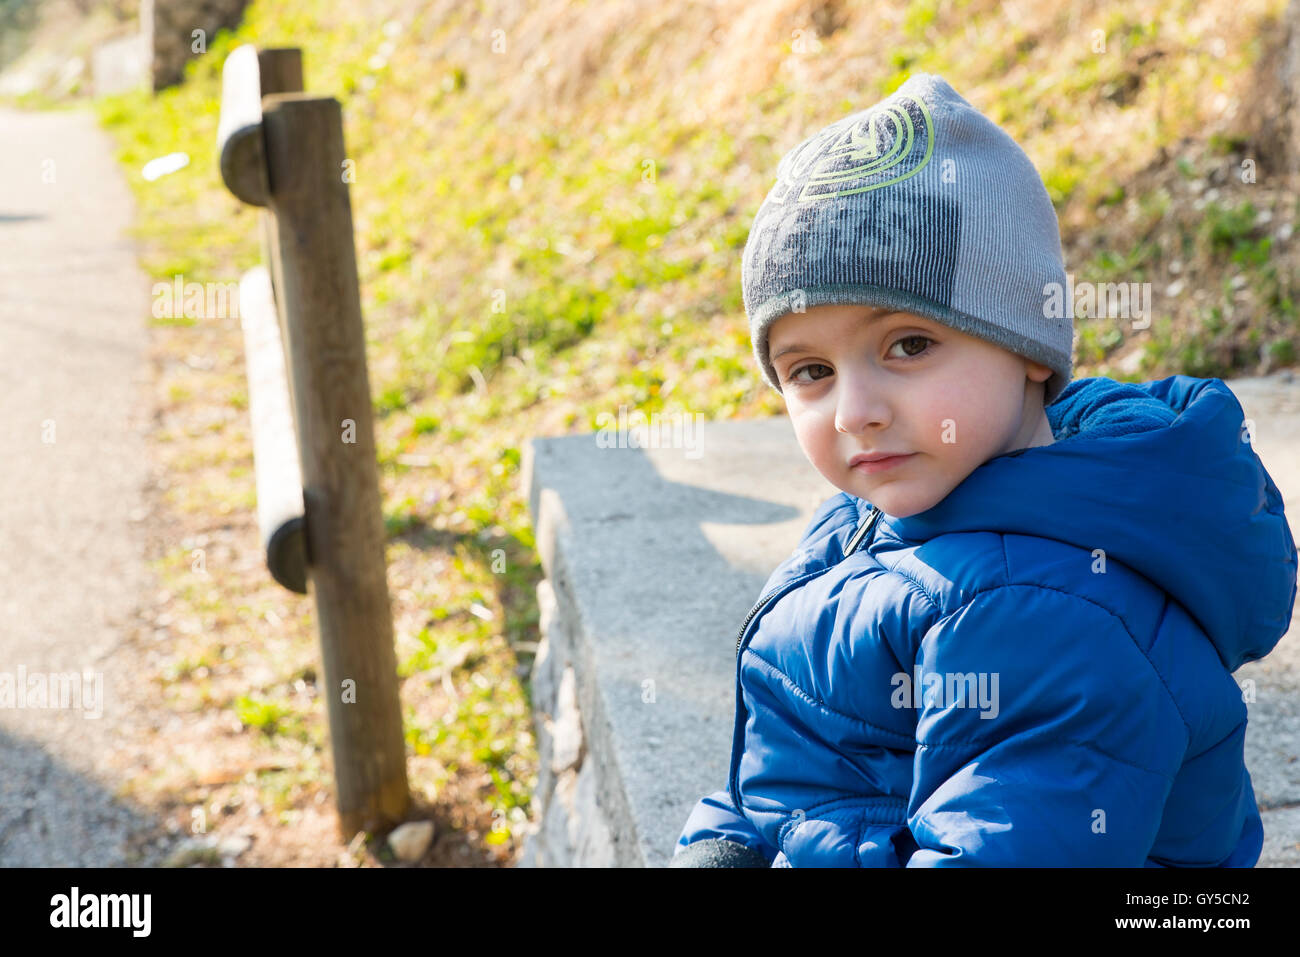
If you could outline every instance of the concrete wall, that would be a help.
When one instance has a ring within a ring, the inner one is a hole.
[[[787,416],[764,420],[702,423],[691,447],[613,448],[597,434],[532,439],[525,445],[524,478],[545,578],[537,587],[542,633],[532,672],[534,723],[542,763],[521,867],[663,867],[696,800],[726,785],[735,710],[735,643],[740,626],[774,567],[789,555],[817,505],[836,492],[805,460]],[[1268,658],[1242,666],[1234,677],[1253,681],[1260,693],[1250,706],[1245,750],[1267,836],[1259,867],[1300,865],[1300,679],[1300,642],[1286,638]],[[1237,379],[1228,383],[1256,424],[1256,444],[1266,467],[1282,492],[1294,530],[1300,515],[1300,389],[1286,372],[1263,379]]]
[[[540,760],[534,812],[520,866],[569,867],[663,867],[696,800],[726,783],[734,714],[734,644],[737,631],[771,571],[793,548],[815,507],[836,491],[803,458],[788,418],[765,421],[700,423],[692,447],[620,448],[601,444],[597,434],[534,439],[525,445],[525,480],[546,578],[538,585],[541,636],[531,676],[535,728]]]

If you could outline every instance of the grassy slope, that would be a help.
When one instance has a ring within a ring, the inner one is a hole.
[[[496,827],[465,826],[510,861],[536,769],[525,694],[515,670],[535,636],[537,563],[517,467],[528,436],[596,430],[596,416],[625,404],[647,412],[700,411],[713,418],[780,414],[782,405],[756,375],[739,294],[739,252],[780,155],[813,130],[888,93],[914,71],[939,72],[1022,143],[1041,171],[1061,217],[1068,265],[1078,280],[1169,283],[1196,276],[1184,294],[1157,299],[1157,323],[1145,333],[1113,320],[1080,320],[1076,373],[1147,378],[1181,371],[1210,376],[1255,369],[1261,349],[1274,361],[1289,362],[1295,335],[1288,251],[1269,231],[1296,216],[1292,195],[1235,176],[1246,155],[1268,170],[1270,144],[1253,132],[1257,66],[1285,1],[1083,4],[914,3],[903,13],[843,14],[831,3],[805,23],[793,3],[704,5],[536,4],[527,16],[508,4],[255,3],[238,33],[217,37],[178,90],[104,98],[97,103],[138,195],[146,271],[157,280],[230,282],[258,259],[255,216],[221,188],[213,161],[221,61],[237,43],[303,46],[307,89],[342,100],[368,340],[404,704],[416,786],[446,797],[455,781],[474,783],[454,799],[478,805]],[[166,502],[191,536],[159,559],[173,619],[192,621],[161,684],[174,707],[229,710],[270,749],[304,748],[317,763],[264,784],[287,822],[323,783],[321,708],[301,708],[294,687],[314,681],[310,606],[269,586],[255,565],[198,580],[191,551],[220,514],[234,555],[257,555],[239,325],[231,320],[160,321],[156,330],[161,418],[155,437],[172,479]],[[185,170],[146,184],[138,173],[146,160],[178,149],[193,158]],[[179,794],[188,780],[158,784]]]

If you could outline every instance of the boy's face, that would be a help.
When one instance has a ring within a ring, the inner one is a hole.
[[[800,445],[811,462],[833,485],[882,509],[888,515],[905,518],[938,504],[977,467],[995,456],[1022,448],[1052,444],[1053,438],[1042,404],[1043,385],[1053,370],[983,340],[914,314],[861,305],[823,305],[780,317],[769,330],[770,353]],[[858,453],[907,455],[887,467],[873,470],[850,466],[850,459]]]

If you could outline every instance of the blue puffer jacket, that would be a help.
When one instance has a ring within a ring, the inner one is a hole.
[[[775,569],[740,634],[737,663],[737,712],[728,785],[697,802],[673,851],[716,838],[739,842],[776,866],[1255,866],[1262,848],[1262,826],[1242,751],[1248,711],[1232,671],[1269,653],[1289,627],[1297,586],[1297,552],[1279,493],[1250,443],[1251,431],[1238,400],[1221,380],[1177,376],[1138,385],[1097,377],[1075,380],[1046,411],[1056,443],[997,456],[976,469],[937,506],[897,519],[842,491],[819,507],[793,555]]]

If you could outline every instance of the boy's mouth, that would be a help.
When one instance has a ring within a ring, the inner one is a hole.
[[[865,474],[871,474],[895,467],[908,459],[916,453],[908,453],[871,459],[861,456],[856,456],[850,460],[850,468]]]

